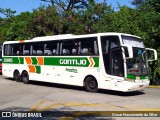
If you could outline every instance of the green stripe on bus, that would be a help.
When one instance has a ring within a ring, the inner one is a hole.
[[[37,65],[38,62],[36,57],[31,57],[32,61],[32,63],[33,65]]]
[[[24,64],[24,58],[22,57],[3,57],[2,59],[2,63],[13,64]]]
[[[150,77],[146,76],[140,76],[140,79],[148,79]]]
[[[19,57],[19,64],[24,64],[24,58],[23,57]]]
[[[36,73],[41,73],[41,66],[35,66],[36,69]]]
[[[128,74],[127,73],[127,78],[136,80],[137,76],[136,75]],[[147,79],[148,79],[148,76],[139,76],[140,80]]]
[[[93,59],[95,63],[94,67],[99,67],[99,57],[93,57]]]
[[[48,58],[44,58],[44,65],[48,65],[63,66],[74,66],[85,67],[89,67],[89,66],[91,63],[88,59],[87,57],[82,57],[80,58],[76,57],[78,58],[74,57],[46,57]],[[99,57],[93,57],[93,59],[94,63],[95,63],[93,67],[99,67]]]
[[[70,66],[85,67],[99,67],[99,57],[44,57],[44,65],[48,65],[63,66]],[[12,64],[24,64],[24,57],[3,57],[2,60],[3,63]],[[36,57],[31,57],[32,63],[32,65],[37,65],[38,63],[38,61]]]
[[[135,81],[136,77],[135,75],[127,74],[127,78],[132,79],[134,79]]]

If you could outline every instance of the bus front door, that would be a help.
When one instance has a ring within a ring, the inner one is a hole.
[[[124,78],[124,62],[122,53],[121,48],[114,48],[116,49],[112,49],[110,53],[110,73],[111,85],[111,89],[118,90],[122,88],[123,86],[123,82],[122,82]]]

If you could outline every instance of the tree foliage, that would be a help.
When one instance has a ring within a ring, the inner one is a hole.
[[[137,6],[145,1],[146,0],[134,0],[130,3],[133,5],[136,5]]]
[[[76,9],[83,9],[89,5],[89,3],[94,2],[93,0],[42,0],[40,1],[47,2],[51,3],[52,6],[55,6],[60,9],[64,11]]]
[[[0,13],[4,15],[5,15],[5,17],[9,18],[15,16],[13,15],[17,12],[12,10],[9,8],[5,8],[7,9],[0,8]]]

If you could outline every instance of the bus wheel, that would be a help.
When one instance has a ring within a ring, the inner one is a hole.
[[[21,76],[18,70],[17,70],[15,71],[14,72],[14,77],[15,81],[19,82],[23,81],[21,79]]]
[[[28,84],[30,81],[29,80],[29,76],[27,72],[25,70],[22,74],[22,80],[24,84]]]
[[[85,80],[85,87],[86,91],[91,92],[97,92],[98,90],[98,85],[96,79],[93,77],[87,77]]]

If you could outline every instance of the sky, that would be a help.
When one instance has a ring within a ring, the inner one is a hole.
[[[37,9],[38,7],[42,5],[47,4],[48,3],[43,2],[40,0],[0,0],[0,8],[6,9],[4,8],[10,8],[11,10],[15,10],[16,12],[15,16],[16,15],[17,15],[21,13],[21,12],[25,12],[27,11],[31,12],[34,10],[32,9]],[[131,1],[133,0],[106,0],[108,6],[109,5],[113,5],[111,6],[115,9],[117,9],[117,1],[121,6],[125,5],[130,7],[134,7],[131,5]],[[0,17],[3,17],[2,13],[1,15],[0,13]],[[104,1],[102,0],[96,0],[99,1]]]

